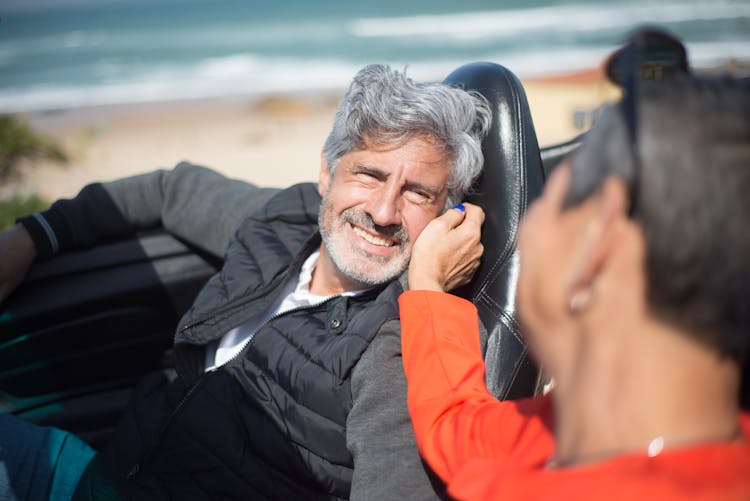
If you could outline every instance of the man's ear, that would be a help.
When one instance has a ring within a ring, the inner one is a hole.
[[[323,196],[328,189],[331,177],[326,158],[324,151],[321,151],[321,157],[319,177],[318,184],[318,190],[320,195]]]
[[[628,199],[627,185],[619,177],[609,176],[604,182],[599,192],[592,201],[591,216],[586,226],[581,245],[580,259],[571,277],[570,290],[576,290],[590,287],[605,264],[611,251],[618,245],[617,239],[619,234],[617,230],[619,222],[627,219]]]

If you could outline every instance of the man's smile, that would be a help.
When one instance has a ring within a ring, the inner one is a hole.
[[[360,227],[350,223],[350,225],[355,233],[369,243],[377,246],[384,247],[390,247],[396,244],[393,240],[387,239],[371,233]]]

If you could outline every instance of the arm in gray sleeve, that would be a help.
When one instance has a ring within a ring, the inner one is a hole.
[[[126,221],[140,228],[161,225],[170,233],[218,256],[222,256],[230,239],[243,220],[254,211],[265,204],[279,190],[275,188],[260,188],[247,182],[228,178],[212,170],[182,162],[170,171],[161,171],[119,180],[103,185]]]
[[[140,230],[161,226],[174,235],[218,256],[222,255],[231,236],[242,220],[276,193],[277,189],[260,188],[248,183],[227,178],[211,170],[183,162],[171,170],[162,170],[109,182],[87,185],[74,199],[57,201],[48,210],[19,220],[29,232],[41,257],[48,257],[62,251],[88,247],[107,239],[128,237]]]
[[[425,499],[439,499],[444,488],[435,477],[427,473],[427,468],[420,458],[416,445],[406,403],[406,383],[401,358],[400,325],[398,320],[387,322],[372,342],[353,371],[352,378],[353,406],[347,420],[347,444],[354,457],[354,470],[352,482],[351,497],[352,501],[394,499],[420,500]]]

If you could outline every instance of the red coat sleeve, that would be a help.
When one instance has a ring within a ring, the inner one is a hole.
[[[402,347],[404,368],[408,384],[408,407],[420,453],[442,479],[448,483],[462,465],[474,458],[488,458],[512,462],[517,466],[535,466],[543,463],[552,455],[553,441],[550,425],[552,412],[549,398],[499,402],[488,392],[484,381],[485,366],[481,355],[477,311],[472,303],[448,294],[428,291],[408,291],[399,298],[402,329]]]

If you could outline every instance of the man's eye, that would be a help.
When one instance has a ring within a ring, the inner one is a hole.
[[[411,202],[420,204],[424,203],[428,203],[432,198],[428,194],[424,192],[411,190],[407,190],[404,194],[405,198]]]
[[[377,180],[377,178],[373,173],[362,171],[357,174],[358,177],[365,180]]]

